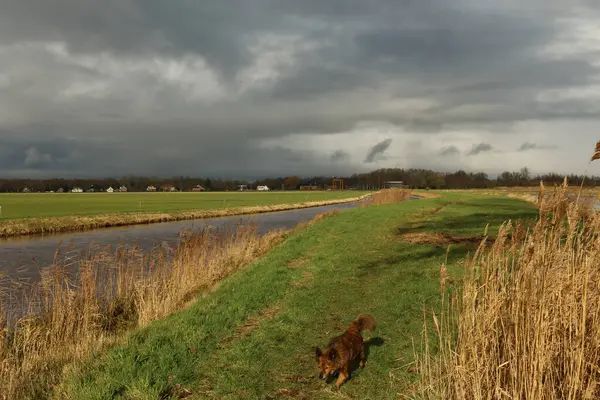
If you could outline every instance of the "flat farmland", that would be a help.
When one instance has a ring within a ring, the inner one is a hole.
[[[197,193],[182,192],[174,193],[38,193],[16,194],[0,194],[0,204],[3,220],[29,218],[72,216],[83,216],[107,214],[164,212],[174,212],[196,210],[204,210],[285,204],[333,200],[356,197],[367,193],[354,191],[323,191],[307,192],[291,191],[287,192],[219,192]]]

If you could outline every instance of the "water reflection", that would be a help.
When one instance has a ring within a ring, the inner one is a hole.
[[[181,230],[196,230],[209,226],[217,228],[232,228],[241,222],[253,221],[260,236],[275,229],[289,229],[301,222],[308,221],[320,213],[338,209],[342,210],[356,207],[356,203],[345,203],[326,206],[245,216],[237,216],[200,220],[180,221],[110,228],[82,232],[32,237],[19,237],[0,240],[0,274],[4,283],[8,280],[16,280],[39,281],[41,269],[54,263],[55,257],[66,258],[69,266],[75,269],[79,258],[86,252],[99,247],[106,249],[122,246],[136,246],[143,252],[159,246],[168,249],[177,244]]]

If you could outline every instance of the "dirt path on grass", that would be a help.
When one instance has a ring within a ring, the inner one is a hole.
[[[482,235],[457,235],[449,233],[439,233],[421,232],[419,233],[408,233],[401,235],[401,239],[412,244],[420,244],[441,247],[445,247],[452,244],[479,244],[487,238]]]

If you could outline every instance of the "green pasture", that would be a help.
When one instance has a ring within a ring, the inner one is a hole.
[[[359,196],[367,192],[351,191],[317,191],[313,192],[293,191],[286,192],[213,192],[197,193],[187,192],[165,193],[160,192],[154,193],[42,193],[0,194],[1,217],[5,220],[10,220],[27,218],[98,215],[104,214],[173,212],[197,210],[205,210],[254,206],[261,206],[341,199]]]

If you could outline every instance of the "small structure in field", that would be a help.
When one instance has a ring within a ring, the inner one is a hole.
[[[266,185],[260,185],[262,186],[257,186],[257,190],[260,191],[268,191],[270,190],[268,186]]]
[[[344,185],[344,179],[342,178],[333,178],[332,181],[331,189],[336,190],[343,190],[345,186]]]
[[[403,181],[386,181],[385,184],[386,188],[406,188],[407,186],[403,184]]]
[[[177,190],[174,185],[170,184],[164,184],[161,186],[161,190],[164,192],[176,192]]]
[[[192,188],[193,193],[194,192],[201,192],[205,191],[205,188],[204,187],[200,185],[197,185]]]
[[[152,185],[148,185],[150,186],[147,186],[146,191],[149,192],[154,192],[156,191],[156,187]]]

